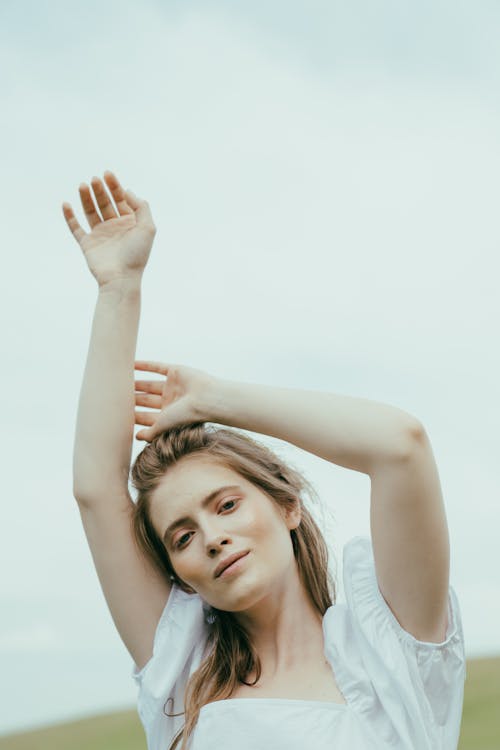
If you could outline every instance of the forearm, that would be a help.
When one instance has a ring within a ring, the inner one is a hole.
[[[78,501],[89,502],[100,497],[105,493],[127,494],[134,425],[134,364],[140,309],[140,279],[118,282],[99,288],[88,353],[79,402],[74,449],[73,468],[73,492]]]
[[[379,463],[392,458],[406,455],[419,428],[419,422],[409,414],[396,407],[367,399],[321,392],[255,385],[219,379],[208,398],[204,410],[212,421],[282,439],[337,465],[370,475]]]

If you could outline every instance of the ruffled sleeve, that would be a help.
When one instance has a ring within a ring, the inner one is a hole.
[[[459,603],[453,587],[449,586],[448,607],[448,626],[445,639],[440,643],[420,641],[403,629],[381,594],[376,576],[371,539],[359,536],[345,544],[343,556],[343,575],[346,604],[333,605],[325,615],[325,647],[329,654],[341,690],[373,735],[374,746],[413,750],[456,750],[460,733],[466,665],[463,633]]]
[[[207,607],[198,594],[189,594],[173,583],[170,594],[157,626],[154,639],[153,654],[149,661],[139,670],[135,663],[132,669],[132,676],[139,687],[137,703],[139,715],[145,730],[149,748],[166,747],[184,723],[185,716],[169,717],[166,715],[184,712],[184,694],[187,683],[191,675],[201,663],[207,639]]]

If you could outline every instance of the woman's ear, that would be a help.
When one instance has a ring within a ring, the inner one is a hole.
[[[295,529],[299,526],[302,519],[302,510],[300,500],[296,498],[294,503],[285,509],[285,519],[289,530]]]

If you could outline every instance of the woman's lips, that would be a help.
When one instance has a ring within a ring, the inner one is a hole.
[[[249,553],[247,553],[239,558],[234,562],[226,568],[223,571],[217,578],[229,577],[234,574],[238,572],[244,565],[247,557]]]

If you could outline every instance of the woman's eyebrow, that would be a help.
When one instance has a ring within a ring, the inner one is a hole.
[[[225,485],[214,490],[205,497],[200,504],[202,508],[206,507],[219,495],[226,491],[241,491],[241,487],[238,485]],[[167,540],[178,527],[192,520],[191,516],[184,516],[177,519],[168,526],[163,535],[163,541],[167,543]]]

